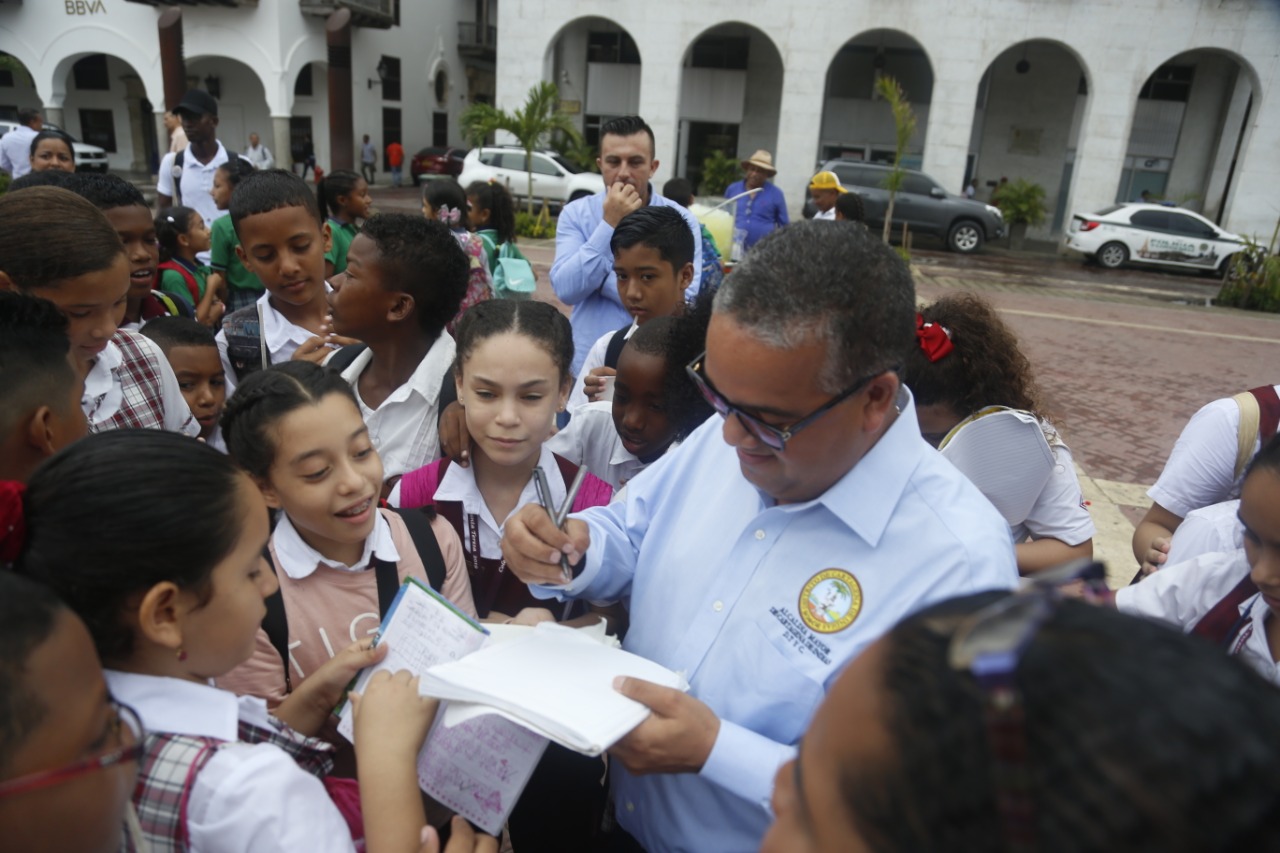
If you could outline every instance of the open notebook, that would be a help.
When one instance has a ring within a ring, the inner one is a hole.
[[[939,451],[971,480],[1004,517],[1011,527],[1016,527],[1027,518],[1053,472],[1056,461],[1037,418],[1028,412],[1000,407],[988,407],[963,420],[948,433],[939,446]]]

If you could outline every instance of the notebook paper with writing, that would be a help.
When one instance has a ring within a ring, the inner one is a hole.
[[[477,716],[451,728],[442,724],[443,710],[434,724],[418,757],[419,786],[429,795],[495,836],[499,833],[547,745],[547,739],[497,715]],[[402,587],[383,621],[379,642],[388,644],[387,658],[362,673],[353,689],[360,693],[374,672],[408,670],[420,676],[433,666],[460,659],[484,646],[489,633],[433,590],[411,578]],[[342,708],[339,734],[353,740],[350,702]]]
[[[573,629],[544,622],[516,639],[487,646],[465,657],[432,667],[422,678],[422,692],[449,701],[450,707],[444,718],[446,725],[458,719],[483,719],[495,712],[580,753],[598,755],[650,716],[649,708],[618,693],[612,686],[616,676],[635,677],[682,690],[689,686],[683,677],[652,661],[606,645]]]

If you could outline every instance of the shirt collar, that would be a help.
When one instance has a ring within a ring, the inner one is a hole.
[[[802,506],[822,505],[872,547],[876,547],[911,477],[928,447],[920,434],[913,398],[904,384],[900,389],[896,403],[899,409],[899,415],[870,450],[842,477],[822,495]]]
[[[207,685],[181,679],[105,670],[104,674],[112,697],[136,710],[146,731],[213,738],[231,742],[238,741],[239,706],[235,694]]]
[[[473,466],[450,465],[438,486],[435,495],[436,499],[461,502],[466,514],[475,514],[492,523],[499,530],[506,521],[493,518],[476,485]],[[544,445],[541,449],[538,463],[546,474],[554,511],[564,500],[567,490],[554,453]],[[536,501],[536,488],[531,477],[517,502],[517,509],[528,503]]]
[[[362,556],[354,566],[327,559],[304,541],[286,514],[282,514],[273,534],[272,543],[280,567],[290,579],[299,580],[307,578],[321,565],[347,572],[361,571],[369,566],[374,556],[388,562],[399,563],[400,555],[394,542],[389,524],[382,512],[378,510],[373,531],[365,540]]]
[[[264,292],[256,302],[261,307],[262,325],[262,332],[270,352],[277,352],[291,342],[300,346],[313,337],[313,333],[302,327],[295,325],[270,304],[270,292]],[[330,292],[331,288],[326,281],[325,292]]]
[[[109,341],[104,349],[96,358],[86,374],[84,396],[91,399],[107,392],[114,383],[113,375],[123,361],[122,351],[111,341]]]
[[[422,359],[407,382],[395,389],[382,405],[402,401],[415,393],[425,401],[433,404],[438,400],[443,382],[452,380],[451,369],[456,353],[456,343],[448,333],[442,331],[427,353]],[[373,357],[372,349],[366,347],[342,373],[342,377],[354,388],[363,372],[371,362]]]

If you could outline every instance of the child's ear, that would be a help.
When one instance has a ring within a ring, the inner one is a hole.
[[[186,600],[186,595],[174,582],[164,581],[153,586],[144,593],[137,609],[137,629],[142,638],[153,644],[176,651],[183,646],[183,618],[190,608]]]
[[[392,322],[397,322],[402,321],[411,316],[414,310],[416,304],[414,298],[410,295],[406,293],[398,293],[388,312],[388,320]]]
[[[566,372],[561,384],[558,396],[557,407],[558,411],[564,412],[570,394],[574,384],[574,377]]]
[[[272,509],[282,509],[282,504],[278,493],[267,478],[262,478],[251,475],[252,479],[262,495],[267,506]]]
[[[332,232],[330,224],[326,221],[322,226],[322,236],[323,249],[326,254],[332,250],[333,243]]]
[[[55,415],[49,406],[40,406],[31,416],[28,422],[26,439],[29,446],[43,456],[50,456],[57,450],[54,426]]]
[[[453,379],[455,383],[455,389],[456,399],[460,407],[465,407],[463,391],[463,377],[459,371],[453,371]]]
[[[694,275],[694,267],[692,262],[687,262],[679,271],[677,277],[679,287],[682,292],[686,290],[692,283]]]
[[[237,242],[235,249],[236,254],[242,265],[248,271],[256,273],[251,262],[251,258],[245,251],[242,245]]]

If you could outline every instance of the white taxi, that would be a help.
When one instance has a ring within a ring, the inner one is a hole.
[[[1144,203],[1124,203],[1111,206],[1095,213],[1073,215],[1063,242],[1066,248],[1082,253],[1108,268],[1117,268],[1127,263],[1158,265],[1225,273],[1233,257],[1245,242],[1237,235],[1222,230],[1198,213],[1168,205]]]

